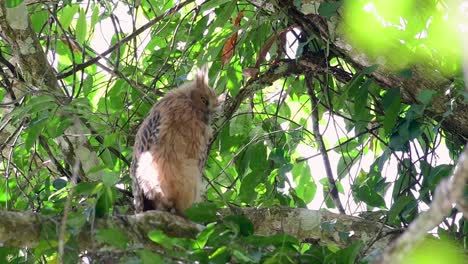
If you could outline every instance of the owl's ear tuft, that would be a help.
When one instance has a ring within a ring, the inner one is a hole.
[[[196,87],[199,89],[205,89],[207,86],[208,88],[208,69],[206,65],[205,65],[197,71],[196,76]]]

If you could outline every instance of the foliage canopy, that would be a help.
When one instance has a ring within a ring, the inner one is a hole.
[[[433,38],[414,38],[415,34],[425,30],[429,36],[441,31],[439,23],[426,24],[433,17],[438,19],[448,12],[441,1],[423,1],[427,7],[421,13],[413,4],[398,8],[394,14],[382,13],[386,6],[375,4],[373,13],[363,11],[368,1],[352,1],[357,7],[342,1],[237,1],[219,0],[178,2],[170,0],[114,1],[35,1],[5,0],[0,11],[0,111],[0,203],[2,210],[33,211],[51,217],[67,215],[64,233],[61,225],[42,227],[39,244],[33,248],[0,247],[0,260],[15,262],[75,261],[85,253],[79,249],[80,231],[100,218],[132,213],[129,168],[135,131],[154,103],[166,92],[187,81],[195,68],[208,64],[211,85],[226,99],[213,124],[215,133],[205,172],[209,185],[205,201],[186,212],[190,219],[208,226],[194,238],[174,238],[157,229],[146,234],[159,248],[129,248],[127,236],[116,228],[94,229],[93,239],[118,249],[121,262],[163,263],[179,261],[209,263],[237,262],[242,263],[366,263],[373,256],[362,242],[349,243],[345,248],[301,240],[290,234],[256,235],[251,220],[239,215],[220,217],[218,212],[227,206],[256,207],[326,208],[351,215],[360,212],[362,217],[396,228],[406,228],[431,202],[435,188],[441,180],[450,176],[467,137],[468,126],[456,113],[466,113],[467,94],[462,72],[461,51],[444,52],[447,43],[433,42]],[[455,208],[438,229],[436,242],[449,241],[461,248],[466,244],[468,225]],[[376,13],[395,24],[398,16],[409,26],[404,29],[379,27]],[[32,35],[8,14],[26,13]],[[338,43],[347,36],[340,32],[348,30],[349,45],[357,47],[348,53]],[[416,86],[421,80],[429,80],[440,88]],[[320,229],[334,229],[339,223],[322,223]],[[455,254],[450,247],[434,247],[451,256]],[[376,25],[371,31],[361,31],[364,22]],[[352,25],[346,19],[357,15],[363,19]],[[313,20],[328,29],[306,27]],[[369,59],[364,62],[354,52],[366,52]],[[57,250],[60,238],[65,241],[64,253]],[[336,25],[343,14],[348,27]],[[337,233],[345,241],[352,233]],[[459,129],[455,129],[452,120],[460,120]],[[41,63],[40,49],[48,56]],[[89,257],[98,259],[103,255],[89,253]]]

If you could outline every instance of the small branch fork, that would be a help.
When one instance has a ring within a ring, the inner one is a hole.
[[[323,159],[324,164],[329,185],[330,189],[330,194],[335,205],[338,209],[341,214],[345,214],[345,210],[339,198],[338,190],[336,184],[332,171],[328,155],[319,127],[318,101],[318,99],[315,94],[313,86],[313,73],[309,72],[305,74],[305,80],[307,88],[308,93],[311,99],[312,114],[313,132],[321,154]]]

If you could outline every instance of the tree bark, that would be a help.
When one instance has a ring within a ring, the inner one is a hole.
[[[57,80],[55,70],[49,62],[37,37],[31,26],[29,15],[25,1],[13,8],[7,8],[4,0],[0,5],[0,23],[1,35],[10,45],[12,50],[17,72],[15,73],[22,77],[14,76],[12,79],[15,97],[20,98],[28,94],[34,95],[41,94],[51,94],[56,98],[58,104],[67,104],[72,99],[65,96]],[[88,140],[87,136],[90,132],[80,121],[77,116],[69,117],[73,123],[65,132],[79,136],[70,138],[63,136],[58,138],[58,143],[62,151],[65,160],[72,168],[77,158],[80,162],[80,179],[85,179],[85,177],[96,180],[99,176],[95,173],[87,173],[90,169],[99,165],[99,159],[96,153],[92,148]],[[0,129],[0,139],[11,139],[15,130],[10,123],[11,119],[6,119],[5,123],[0,124],[0,127],[4,127],[7,129]],[[10,103],[14,100],[9,95],[3,103]],[[6,109],[3,114],[12,109]],[[12,142],[5,142],[4,145],[9,144]]]
[[[288,234],[295,237],[301,241],[323,245],[332,245],[343,248],[358,240],[368,245],[369,252],[373,250],[383,251],[397,231],[380,223],[370,221],[357,217],[332,213],[325,210],[318,211],[296,208],[275,208],[271,209],[265,208],[256,209],[252,208],[239,208],[239,211],[253,223],[256,235],[267,236],[277,234]],[[102,248],[106,248],[110,246],[96,241],[95,236],[97,230],[110,228],[117,229],[128,238],[127,248],[142,248],[159,249],[148,237],[148,232],[154,230],[161,230],[169,236],[173,237],[194,238],[203,227],[178,216],[166,212],[156,211],[149,211],[134,215],[121,215],[98,219],[92,226],[88,224],[83,227],[77,239],[78,246],[81,251],[98,251]],[[36,247],[41,239],[43,240],[44,229],[54,227],[60,222],[59,217],[50,217],[36,213],[28,212],[22,212],[0,211],[0,244],[4,246],[21,247]],[[224,210],[221,215],[229,215],[230,211]],[[58,236],[49,238],[55,241]]]
[[[462,100],[457,100],[453,103],[454,98],[446,94],[446,90],[451,87],[453,81],[443,75],[441,72],[434,70],[430,63],[408,65],[411,74],[411,78],[404,78],[392,71],[395,67],[388,62],[381,63],[356,48],[348,41],[342,25],[342,10],[338,10],[339,15],[328,21],[324,18],[318,15],[318,9],[323,0],[302,1],[298,4],[293,1],[287,1],[278,1],[278,10],[285,14],[295,23],[310,36],[316,36],[330,44],[330,48],[334,54],[353,64],[358,69],[362,69],[376,64],[380,66],[371,75],[377,83],[385,89],[394,88],[399,88],[403,103],[409,104],[418,104],[417,96],[422,90],[427,89],[438,92],[426,112],[428,116],[437,121],[442,121],[442,127],[452,135],[458,141],[465,145],[468,139],[468,108],[466,103]],[[273,6],[262,3],[256,3],[265,8],[273,9]],[[446,117],[443,114],[453,112]],[[300,6],[300,10],[296,7]]]

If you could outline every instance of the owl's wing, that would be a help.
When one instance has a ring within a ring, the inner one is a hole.
[[[160,122],[161,118],[161,114],[155,105],[155,108],[151,112],[151,113],[143,122],[139,129],[135,138],[133,157],[132,163],[130,171],[132,180],[132,187],[134,199],[135,213],[143,212],[145,205],[145,199],[144,194],[139,184],[136,174],[136,170],[138,165],[138,161],[141,154],[145,152],[150,150],[150,148],[158,143]]]

